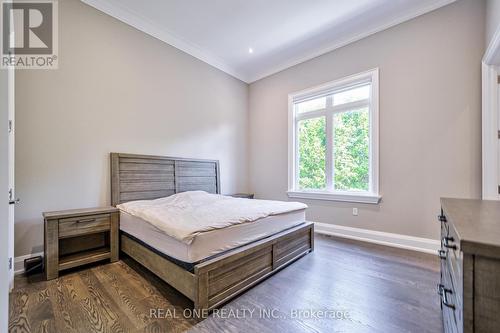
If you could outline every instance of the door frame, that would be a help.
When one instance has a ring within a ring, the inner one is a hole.
[[[9,125],[8,133],[8,149],[9,187],[12,191],[11,197],[8,201],[12,200],[16,201],[15,184],[15,67],[10,67],[7,69],[8,73],[8,117]],[[15,239],[14,237],[15,221],[14,217],[15,211],[15,204],[9,204],[8,240],[9,276],[9,290],[13,291],[14,285],[15,259],[14,256],[14,243]]]
[[[9,227],[7,222],[9,214],[8,193],[9,182],[8,175],[8,113],[9,88],[8,77],[8,71],[0,69],[0,160],[0,193],[4,193],[0,197],[0,219],[3,223],[0,223],[0,332],[8,332],[9,282],[10,273],[8,268],[9,252]]]
[[[500,126],[500,94],[499,90],[500,58],[500,26],[496,31],[488,47],[482,60],[481,68],[482,74],[482,198],[489,200],[500,200],[499,188],[500,184],[500,140],[499,136]]]

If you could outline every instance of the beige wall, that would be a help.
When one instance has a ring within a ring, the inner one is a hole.
[[[500,23],[500,0],[486,0],[486,46],[488,46]]]
[[[16,256],[41,251],[43,238],[41,213],[47,210],[95,206],[109,203],[109,170],[108,155],[110,151],[221,159],[222,192],[253,190],[259,198],[286,199],[287,179],[287,94],[325,82],[376,67],[380,67],[380,186],[384,201],[379,205],[366,205],[310,201],[309,220],[431,238],[437,238],[438,226],[435,220],[440,196],[478,197],[480,193],[480,60],[484,50],[484,5],[482,1],[466,0],[441,9],[299,65],[247,86],[242,82],[75,0],[59,1],[59,25],[60,69],[53,71],[17,71],[16,94],[16,171],[17,193],[24,203],[16,207]],[[351,216],[351,207],[359,207],[359,217]]]
[[[41,70],[17,71],[16,98],[17,107],[16,150],[16,171],[17,193],[23,202],[16,209],[16,256],[42,250],[43,238],[41,213],[47,210],[97,206],[109,203],[109,152],[122,152],[219,159],[221,164],[221,183],[223,193],[247,190],[247,101],[248,85],[190,56],[75,0],[59,1],[59,36],[60,58],[58,70]]]
[[[481,188],[480,62],[484,49],[484,1],[466,0],[448,6],[291,68],[250,85],[249,104],[250,108],[249,185],[259,198],[287,200],[287,94],[375,67],[380,68],[380,191],[384,198],[380,205],[366,205],[317,201],[304,201],[311,206],[307,214],[308,220],[437,239],[439,226],[436,221],[440,196],[465,197],[480,197]],[[359,217],[352,216],[352,207],[359,207]]]

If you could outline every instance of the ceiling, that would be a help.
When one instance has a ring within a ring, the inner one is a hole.
[[[141,0],[81,0],[84,2],[120,20],[248,83],[252,82],[380,31],[451,3],[456,0]]]

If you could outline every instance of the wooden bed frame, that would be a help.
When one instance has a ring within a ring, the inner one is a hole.
[[[135,260],[193,301],[195,309],[213,309],[226,302],[314,249],[314,229],[312,223],[306,222],[295,227],[282,231],[271,236],[225,252],[221,255],[195,265],[193,273],[180,267],[161,255],[122,233],[120,237],[120,250]],[[220,193],[219,162],[215,160],[204,160],[142,155],[111,153],[111,197],[113,205],[133,200],[142,200],[158,198],[189,190],[202,190],[212,193]]]

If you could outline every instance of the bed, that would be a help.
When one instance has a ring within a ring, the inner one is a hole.
[[[314,250],[314,232],[312,223],[305,222],[304,210],[295,210],[285,213],[268,216],[251,223],[243,223],[200,233],[189,242],[179,242],[179,239],[166,235],[148,221],[126,211],[121,212],[120,250],[146,268],[193,301],[195,309],[214,309],[281,269],[310,252]],[[215,160],[188,159],[157,156],[111,153],[111,198],[113,206],[122,206],[138,200],[150,200],[169,197],[176,194],[200,191],[207,193],[220,194],[220,179],[219,162]]]

